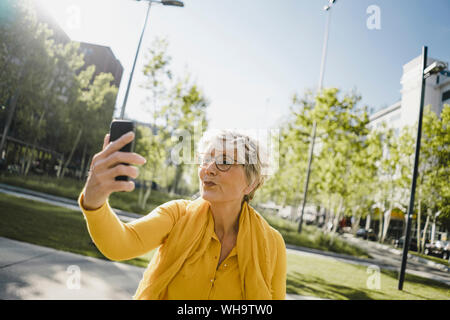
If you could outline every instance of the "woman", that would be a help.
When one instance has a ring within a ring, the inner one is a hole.
[[[265,221],[248,203],[253,197],[256,190],[263,182],[261,155],[258,146],[249,136],[229,131],[224,131],[218,134],[204,136],[200,144],[200,162],[198,170],[201,197],[195,200],[174,200],[160,206],[144,217],[128,223],[122,223],[109,206],[108,197],[112,192],[134,190],[133,181],[115,181],[115,176],[126,175],[136,179],[138,172],[136,165],[144,164],[146,159],[135,153],[125,153],[117,151],[135,138],[134,134],[130,133],[109,144],[109,135],[105,136],[103,150],[94,156],[89,176],[78,201],[85,217],[90,235],[99,250],[110,260],[128,260],[158,248],[147,268],[133,299],[175,299],[179,300],[234,299],[264,300],[269,299],[285,299],[286,279],[286,249],[282,236]],[[120,163],[132,164],[127,166]]]

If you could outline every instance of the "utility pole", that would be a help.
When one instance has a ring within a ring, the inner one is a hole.
[[[307,196],[309,184],[310,175],[315,143],[316,135],[317,124],[314,119],[313,126],[311,137],[311,142],[309,152],[308,164],[306,177],[305,181],[303,198],[302,203],[301,211],[298,228],[298,233],[302,233],[302,228],[304,212],[307,200]],[[332,5],[337,2],[335,0],[329,0],[329,4],[323,8],[328,12],[322,53],[321,66],[320,70],[319,83],[317,93],[319,94],[322,90],[324,74],[325,70],[325,66],[329,33],[329,29]]]

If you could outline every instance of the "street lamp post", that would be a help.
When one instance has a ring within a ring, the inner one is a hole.
[[[167,6],[171,6],[184,7],[184,6],[183,2],[179,1],[166,1],[146,0],[144,1],[148,1],[148,6],[145,20],[144,24],[139,41],[134,60],[127,87],[123,103],[121,110],[120,119],[124,119],[124,114],[130,88],[138,56],[143,37],[146,27],[148,19],[151,6],[152,3],[159,3]],[[143,1],[141,0],[135,0],[138,1]]]
[[[311,142],[309,152],[308,164],[306,177],[305,181],[303,198],[302,203],[302,207],[299,222],[298,229],[298,233],[302,233],[302,228],[304,212],[307,199],[307,195],[309,184],[310,174],[316,136],[316,132],[317,124],[315,119],[313,125],[311,136]],[[318,94],[322,90],[325,67],[327,49],[329,29],[331,13],[331,10],[330,10],[337,0],[329,0],[329,4],[322,9],[328,12],[322,53],[321,65],[320,72],[318,90]]]
[[[414,163],[411,187],[409,207],[408,207],[406,231],[405,240],[403,244],[403,251],[401,267],[399,277],[398,290],[402,290],[404,280],[410,239],[411,227],[411,223],[414,206],[414,202],[419,160],[421,139],[422,123],[425,92],[425,83],[427,78],[432,75],[440,72],[448,66],[444,63],[436,61],[427,67],[427,46],[422,47],[422,66],[420,70],[421,72],[421,92],[419,113],[417,134],[416,143]]]

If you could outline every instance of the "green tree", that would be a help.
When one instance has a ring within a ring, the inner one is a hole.
[[[147,202],[151,194],[152,188],[152,181],[161,184],[162,179],[160,173],[164,167],[164,162],[167,157],[166,149],[161,135],[154,134],[149,127],[139,126],[138,125],[136,135],[136,146],[135,151],[139,154],[146,158],[147,162],[139,168],[140,172],[138,182],[139,180],[141,186],[139,190],[138,205],[142,209],[146,207]]]
[[[23,139],[33,138],[40,134],[37,130],[42,122],[42,104],[35,105],[42,97],[45,90],[51,80],[54,69],[50,58],[51,50],[51,31],[44,25],[38,22],[30,1],[13,2],[12,7],[15,18],[8,24],[1,24],[0,29],[0,37],[2,44],[0,51],[0,61],[2,61],[0,77],[0,96],[5,103],[6,108],[2,108],[1,117],[4,122],[3,136],[0,145],[0,154],[3,150],[6,137],[9,133],[14,118],[17,137]],[[24,170],[25,160],[21,163]]]
[[[398,151],[398,139],[395,135],[394,129],[387,127],[387,124],[383,122],[381,128],[377,131],[382,150],[382,154],[377,163],[378,169],[376,175],[377,177],[378,187],[375,191],[375,203],[378,209],[380,222],[378,232],[378,238],[380,242],[384,242],[390,223],[391,213],[398,201],[396,198],[397,190],[398,169],[399,157],[401,156]]]
[[[375,201],[374,196],[379,188],[378,170],[378,166],[382,156],[382,146],[381,133],[376,131],[370,131],[359,152],[354,155],[354,169],[348,183],[352,188],[352,189],[347,200],[347,206],[349,209],[348,215],[353,216],[352,231],[354,234],[359,227],[361,218],[370,219],[370,214]]]
[[[312,103],[308,100],[308,96],[301,100],[295,94],[292,98],[291,112],[296,118],[280,127],[279,146],[279,168],[265,183],[262,188],[258,193],[262,193],[261,199],[272,200],[284,206],[288,205],[297,206],[299,202],[299,188],[301,183],[304,179],[306,168],[309,139],[309,132],[306,132],[309,126],[307,117],[303,117],[303,112],[305,113],[312,109]]]
[[[417,194],[417,238],[419,251],[423,252],[425,243],[427,230],[431,220],[438,211],[447,212],[449,194],[445,187],[449,179],[449,165],[450,153],[448,144],[450,133],[448,129],[448,116],[450,107],[445,104],[440,118],[428,105],[424,111],[420,159],[419,166],[419,172]],[[422,225],[421,221],[424,212],[426,219],[422,237]],[[446,214],[444,213],[441,219],[445,221]]]
[[[157,38],[148,52],[147,59],[143,72],[146,79],[143,87],[148,91],[147,100],[148,110],[152,116],[152,121],[158,136],[158,145],[167,149],[163,152],[167,157],[165,172],[167,181],[169,173],[173,172],[174,176],[168,186],[171,193],[179,193],[182,179],[186,166],[185,162],[194,160],[194,150],[196,142],[207,128],[206,109],[209,103],[200,88],[191,80],[189,75],[174,80],[170,67],[171,58],[167,52],[168,40]],[[174,152],[185,161],[175,161]],[[188,146],[188,150],[184,147],[178,150],[180,145]],[[160,159],[154,159],[160,165]],[[192,171],[192,167],[188,171]]]
[[[297,204],[302,200],[304,175],[306,171],[309,145],[313,122],[317,122],[317,133],[316,144],[308,192],[308,202],[318,204],[328,212],[329,218],[334,220],[334,230],[335,232],[339,221],[346,213],[353,214],[357,211],[362,212],[363,208],[350,208],[351,203],[356,203],[355,192],[364,179],[361,169],[368,167],[364,162],[361,153],[367,146],[366,140],[368,133],[368,116],[365,108],[357,108],[360,97],[354,93],[339,96],[339,89],[333,88],[324,90],[315,96],[310,92],[306,92],[303,98],[294,96],[291,109],[292,119],[283,124],[280,145],[280,169],[270,181],[265,189],[275,195],[279,195],[274,198],[284,203]]]
[[[102,144],[104,133],[108,131],[108,126],[111,121],[118,89],[112,83],[114,79],[111,74],[101,73],[94,78],[93,84],[88,84],[88,89],[85,91],[81,84],[77,84],[79,94],[77,95],[78,99],[74,103],[75,108],[71,109],[66,121],[67,129],[76,134],[75,138],[69,146],[71,147],[69,154],[63,168],[62,175],[63,177],[66,168],[71,163],[72,157],[81,140],[85,142],[85,147],[92,149],[93,146],[97,146]],[[88,79],[94,68],[88,68],[85,73],[75,78],[82,83],[86,74]],[[75,136],[72,133],[70,136]]]
[[[3,137],[0,148],[3,149],[6,136],[10,135],[31,144],[32,148],[21,148],[22,173],[27,174],[37,154],[36,147],[42,145],[64,155],[66,162],[60,159],[60,169],[57,175],[62,177],[75,156],[80,157],[79,142],[84,140],[82,162],[86,163],[86,154],[93,153],[100,143],[111,119],[117,90],[111,86],[112,76],[101,74],[90,84],[93,72],[92,68],[82,72],[78,71],[84,64],[83,56],[79,51],[79,43],[56,44],[52,37],[53,31],[45,24],[38,21],[34,3],[26,0],[14,2],[15,18],[12,23],[0,26],[2,45],[0,49],[0,57],[2,72],[0,76],[0,96],[6,108],[1,108],[0,119],[4,124]]]
[[[320,142],[320,152],[316,164],[316,174],[319,180],[319,192],[317,192],[319,200],[322,204],[332,215],[334,219],[332,232],[336,231],[339,222],[346,212],[351,213],[353,208],[348,208],[348,201],[353,195],[354,189],[361,180],[361,176],[358,172],[359,168],[364,165],[359,155],[365,147],[365,143],[368,133],[368,117],[366,108],[358,108],[357,104],[361,98],[355,93],[347,94],[339,98],[339,90],[334,88],[323,91],[317,98],[316,106],[313,112],[317,118],[318,132],[323,132]]]
[[[172,89],[170,103],[162,108],[160,114],[164,116],[164,121],[163,130],[166,131],[166,135],[170,133],[172,137],[170,164],[175,167],[175,175],[171,184],[170,193],[179,193],[179,186],[186,166],[186,162],[192,163],[195,159],[195,147],[196,143],[207,129],[206,109],[209,103],[200,88],[195,83],[190,80],[189,74],[182,79],[178,80]],[[177,153],[183,161],[176,161]]]
[[[450,231],[450,184],[447,182],[450,181],[450,105],[445,104],[440,116],[440,124],[436,136],[435,144],[433,144],[438,160],[438,171],[435,185],[435,189],[438,196],[435,197],[436,201],[436,207],[440,212],[439,219],[446,229]]]

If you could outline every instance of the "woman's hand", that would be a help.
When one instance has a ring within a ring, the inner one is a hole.
[[[84,190],[84,197],[82,205],[85,209],[90,210],[98,209],[104,204],[111,193],[121,191],[125,191],[129,192],[135,189],[134,181],[116,181],[115,176],[128,176],[134,179],[138,176],[139,172],[138,168],[134,166],[121,164],[124,163],[141,165],[146,162],[145,158],[136,153],[126,152],[120,152],[119,150],[134,139],[134,133],[130,132],[111,143],[109,141],[109,134],[105,135],[102,151],[94,155],[87,180]]]

